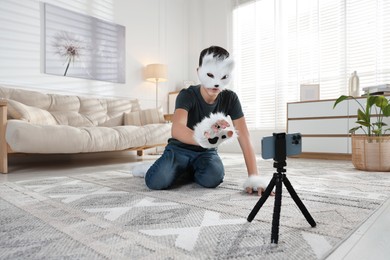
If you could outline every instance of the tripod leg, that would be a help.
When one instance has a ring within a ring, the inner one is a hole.
[[[296,192],[292,186],[290,182],[286,176],[284,176],[283,181],[284,185],[285,183],[286,188],[290,194],[294,201],[297,205],[310,225],[313,227],[317,226],[316,225],[316,223],[308,211],[303,203],[298,196]]]
[[[261,197],[252,210],[249,215],[247,219],[248,222],[251,222],[254,218],[260,209],[267,199],[271,193],[275,185],[276,173],[275,173],[273,177],[267,187],[263,193]]]
[[[281,174],[280,173],[276,179],[276,187],[275,194],[274,209],[272,222],[271,239],[271,243],[273,243],[277,244],[278,242],[279,228],[280,217],[282,198],[282,183],[283,175]]]

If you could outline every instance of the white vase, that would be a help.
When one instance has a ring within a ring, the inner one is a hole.
[[[354,71],[351,75],[349,81],[349,95],[355,97],[360,97],[360,96],[359,78],[356,71]]]

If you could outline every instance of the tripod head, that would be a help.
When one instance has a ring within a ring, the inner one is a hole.
[[[274,138],[275,142],[275,146],[274,163],[274,168],[276,168],[278,173],[285,172],[287,171],[283,167],[287,166],[286,159],[286,133],[273,133]]]
[[[262,142],[262,155],[263,159],[269,159],[274,158],[274,168],[278,169],[278,172],[285,172],[284,168],[286,165],[286,156],[297,155],[302,152],[302,139],[300,133],[293,133],[289,134],[283,133],[273,133],[273,136],[264,137],[261,142]]]

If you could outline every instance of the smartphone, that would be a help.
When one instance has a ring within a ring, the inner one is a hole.
[[[290,133],[292,134],[287,134],[285,135],[286,143],[286,156],[299,155],[302,151],[302,137],[300,133]],[[275,142],[276,136],[274,135],[262,138],[261,142],[262,158],[265,159],[270,159],[275,158]]]

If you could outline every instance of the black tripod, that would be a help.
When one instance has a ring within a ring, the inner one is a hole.
[[[256,215],[271,193],[274,187],[276,186],[275,193],[274,209],[272,222],[271,237],[271,243],[278,244],[279,230],[279,226],[281,206],[282,194],[282,182],[301,211],[308,222],[312,227],[316,227],[316,223],[298,196],[284,172],[287,170],[283,168],[287,165],[286,162],[286,133],[274,133],[275,144],[275,148],[274,167],[278,170],[274,174],[270,182],[259,200],[255,206],[252,210],[247,219],[250,223]]]

